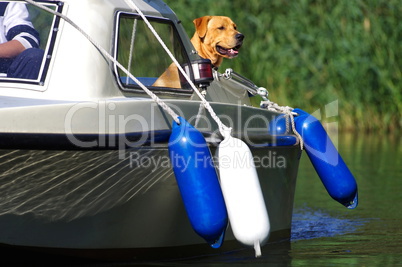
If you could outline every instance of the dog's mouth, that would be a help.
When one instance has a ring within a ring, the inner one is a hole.
[[[216,51],[220,54],[227,57],[232,58],[236,57],[238,55],[241,44],[231,48],[225,48],[221,46],[217,45],[216,46]]]

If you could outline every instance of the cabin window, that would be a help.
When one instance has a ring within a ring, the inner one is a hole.
[[[0,43],[3,45],[8,42],[18,40],[26,50],[11,57],[4,55],[0,56],[0,82],[14,83],[13,82],[43,85],[45,80],[49,64],[52,57],[53,45],[57,32],[59,22],[59,18],[38,7],[23,2],[11,1],[1,2],[0,3]],[[36,1],[55,11],[61,12],[63,6],[62,2]]]
[[[118,26],[115,48],[115,54],[118,61],[135,77],[146,86],[155,91],[173,91],[177,93],[189,93],[192,91],[187,87],[185,82],[181,83],[176,66],[171,66],[172,60],[166,52],[143,20],[140,16],[121,13],[118,16],[117,28]],[[170,20],[164,19],[148,18],[153,27],[180,64],[184,65],[189,63],[187,55],[174,26]],[[126,73],[116,66],[114,67],[117,74],[118,80],[123,90],[134,91],[141,90],[138,84],[128,77]],[[168,79],[164,81],[158,80],[162,75],[168,75]]]

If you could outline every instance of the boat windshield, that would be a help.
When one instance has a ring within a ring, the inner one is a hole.
[[[144,85],[155,91],[191,92],[190,88],[186,87],[187,82],[181,83],[178,72],[177,67],[173,64],[171,59],[141,17],[134,14],[118,13],[117,33],[115,47],[115,54],[118,61]],[[189,63],[187,55],[174,26],[170,20],[150,17],[148,19],[153,27],[180,64],[185,65]],[[123,90],[132,91],[136,91],[141,88],[131,79],[127,77],[126,73],[114,66],[119,80],[119,83]]]
[[[53,15],[35,6],[21,2],[13,1],[0,1],[0,45],[12,45],[16,44],[21,45],[25,48],[23,51],[14,52],[14,54],[4,54],[5,49],[0,50],[0,82],[10,82],[27,83],[43,85],[45,80],[52,53],[53,45],[56,37],[58,25],[60,19]],[[54,10],[61,12],[63,4],[56,1],[50,2],[47,1],[40,3]]]

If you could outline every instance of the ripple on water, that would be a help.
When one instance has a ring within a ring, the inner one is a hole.
[[[338,218],[324,211],[320,210],[313,210],[312,208],[304,207],[295,210],[293,214],[292,225],[291,241],[295,241],[302,240],[325,237],[331,237],[345,234],[355,232],[361,226],[366,222],[361,219],[354,219]]]

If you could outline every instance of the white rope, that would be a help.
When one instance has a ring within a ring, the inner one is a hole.
[[[194,126],[197,127],[199,123],[202,116],[202,114],[200,114],[204,111],[205,107],[202,104],[202,102],[199,107],[198,114],[197,112],[196,120]],[[204,97],[206,94],[206,90],[204,90],[201,92],[203,95]]]
[[[302,151],[304,147],[304,142],[301,136],[297,131],[295,125],[294,116],[299,114],[293,112],[294,108],[287,106],[280,106],[276,103],[273,102],[269,100],[265,100],[267,101],[261,101],[261,107],[269,110],[272,111],[283,113],[286,115],[286,132],[289,132],[289,120],[290,118],[290,123],[292,130],[292,131],[297,137],[299,141],[301,148]]]
[[[290,118],[291,122],[292,130],[293,132],[297,137],[299,141],[300,145],[300,149],[303,150],[304,146],[304,142],[302,137],[301,136],[297,131],[295,125],[294,116],[292,112],[288,111],[287,116]]]
[[[132,73],[131,72],[131,68],[133,55],[134,49],[134,43],[136,34],[137,24],[138,21],[134,19],[133,28],[131,39],[130,50],[129,55],[129,59],[127,68],[128,72]],[[129,83],[129,77],[127,77],[126,80],[126,85],[130,84]]]
[[[24,1],[44,10],[59,17],[63,19],[76,29],[88,39],[101,53],[104,56],[110,60],[115,64],[127,75],[145,91],[149,96],[169,114],[174,119],[176,123],[180,124],[179,117],[170,107],[157,96],[153,93],[143,84],[126,69],[115,59],[101,46],[94,40],[84,31],[79,26],[66,16],[43,5],[36,2],[32,0],[24,0]]]
[[[190,78],[181,66],[174,56],[165,44],[156,31],[142,12],[132,0],[125,0],[126,3],[135,11],[140,15],[149,28],[156,38],[175,64],[181,73],[185,78],[191,87],[201,100],[201,101],[204,106],[209,112],[211,116],[215,121],[218,125],[220,131],[222,135],[230,129],[229,127],[225,126],[216,114],[212,108],[209,103],[202,95],[193,83]]]

